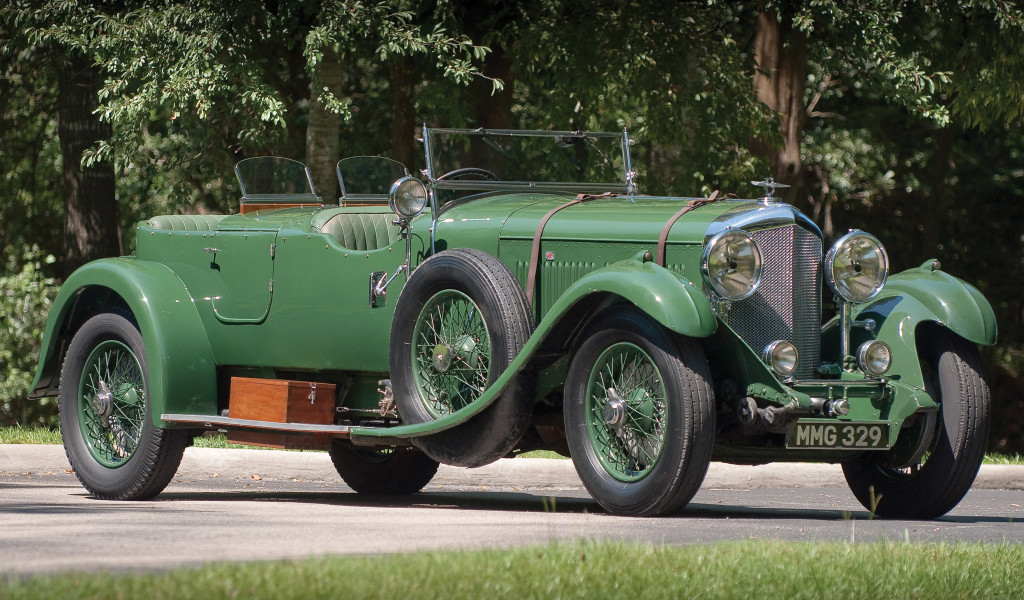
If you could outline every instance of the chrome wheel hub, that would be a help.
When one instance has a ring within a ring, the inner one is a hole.
[[[608,403],[603,407],[603,417],[606,424],[617,431],[620,431],[625,421],[626,401],[619,396],[614,388],[607,388]]]
[[[113,411],[113,396],[106,382],[100,379],[99,384],[100,391],[92,398],[91,405],[94,412],[101,420],[103,426],[109,426],[109,419]]]
[[[435,346],[432,353],[432,363],[435,370],[440,373],[446,373],[451,367],[454,354],[450,348],[445,343],[440,343]]]

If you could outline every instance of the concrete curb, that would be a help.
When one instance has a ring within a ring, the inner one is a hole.
[[[297,452],[266,450],[190,448],[186,450],[178,475],[248,478],[256,474],[264,480],[283,479],[336,482],[340,481],[327,454],[322,452]],[[581,489],[582,485],[570,460],[517,458],[500,460],[490,465],[474,469],[442,466],[431,485],[445,487],[508,487],[524,489]],[[774,463],[757,466],[743,466],[720,463],[712,463],[702,487],[706,489],[736,489],[822,487],[847,487],[839,465],[807,463]],[[27,474],[45,475],[69,472],[70,468],[62,445],[0,445],[0,476]],[[1024,490],[1024,466],[983,465],[973,487],[980,489],[1003,489]]]

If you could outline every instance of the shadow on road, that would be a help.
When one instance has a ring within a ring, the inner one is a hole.
[[[431,491],[404,497],[362,495],[352,492],[300,492],[235,491],[231,492],[165,492],[154,500],[162,502],[186,501],[244,501],[287,502],[368,508],[408,508],[454,510],[595,514],[615,518],[620,518],[608,514],[591,498],[547,495],[532,493],[495,491],[463,492]],[[871,520],[871,515],[866,511],[852,511],[818,508],[814,509],[759,506],[755,507],[719,504],[690,503],[680,513],[660,519],[690,519],[809,520],[826,521]],[[948,515],[935,521],[941,523],[1006,523],[1008,518],[998,516]]]
[[[342,484],[275,482],[250,489],[238,489],[236,481],[202,482],[178,482],[155,498],[144,501],[113,501],[93,499],[67,475],[24,479],[16,483],[4,482],[0,488],[42,489],[66,488],[67,496],[75,499],[70,503],[18,503],[0,502],[0,514],[98,514],[114,511],[151,510],[155,503],[163,509],[179,510],[174,504],[179,502],[182,513],[197,510],[190,502],[220,503],[271,502],[361,508],[425,509],[533,513],[588,514],[613,519],[620,518],[606,514],[597,503],[582,492],[575,497],[557,489],[548,494],[543,490],[518,491],[496,490],[453,491],[435,489],[404,497],[364,495],[349,491]],[[717,489],[717,503],[692,502],[676,515],[659,518],[678,521],[693,520],[805,521],[838,522],[850,520],[864,521],[872,519],[866,510],[854,511],[820,507],[790,507],[773,505],[774,500],[759,494],[756,506],[735,503],[740,497]],[[1014,518],[1000,515],[976,515],[952,514],[930,522],[952,524],[1012,523]],[[276,485],[291,485],[292,489],[271,489]],[[786,498],[782,503],[790,503],[793,498]],[[210,489],[209,484],[223,489]]]

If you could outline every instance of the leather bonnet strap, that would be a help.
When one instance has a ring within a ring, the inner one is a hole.
[[[550,210],[539,222],[532,241],[531,254],[527,281],[526,294],[530,306],[534,307],[534,298],[536,283],[536,276],[539,269],[540,252],[541,240],[545,226],[552,216],[564,208],[592,200],[597,199],[614,197],[616,194],[609,192],[598,195],[580,194],[573,200]]]
[[[671,229],[681,216],[694,209],[699,207],[716,201],[719,191],[715,190],[707,199],[694,199],[687,203],[687,205],[676,213],[667,221],[662,230],[658,240],[656,260],[656,264],[665,267],[665,254],[667,239]]]

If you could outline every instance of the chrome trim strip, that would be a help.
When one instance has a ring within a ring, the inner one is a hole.
[[[751,233],[755,231],[775,228],[788,225],[796,225],[813,233],[823,239],[823,234],[815,223],[802,213],[791,205],[780,203],[765,205],[755,201],[748,201],[723,214],[709,225],[705,237],[705,243],[715,235],[729,228],[739,228]]]
[[[637,173],[632,169],[630,152],[629,147],[633,142],[629,138],[627,129],[624,126],[622,136],[622,152],[624,164],[624,180],[626,183],[626,188],[628,193],[631,197],[635,195],[637,191],[637,186],[635,180]]]
[[[426,164],[426,168],[424,174],[427,178],[429,183],[428,188],[429,200],[431,208],[430,249],[431,256],[436,253],[436,230],[439,214],[434,187],[437,181],[433,175],[433,163],[430,144],[430,130],[425,122],[422,124],[422,139],[424,146]]]
[[[865,379],[863,380],[795,380],[788,383],[789,387],[796,389],[804,386],[842,388],[865,387],[874,387],[885,388],[887,385],[887,381],[883,379]]]
[[[430,128],[430,131],[441,133],[474,134],[485,135],[489,134],[516,137],[553,137],[562,136],[581,137],[604,138],[621,138],[623,134],[615,132],[595,132],[573,131],[538,130],[499,129],[481,128],[474,129],[454,128]]]
[[[590,183],[556,182],[504,181],[497,181],[457,180],[452,179],[448,180],[432,180],[432,184],[435,189],[480,191],[529,192],[556,192],[593,193],[614,192],[624,194],[628,193],[630,186],[620,183]]]

